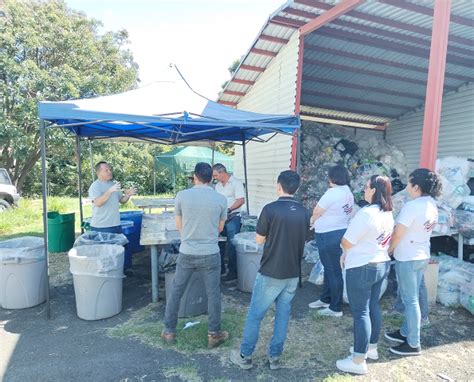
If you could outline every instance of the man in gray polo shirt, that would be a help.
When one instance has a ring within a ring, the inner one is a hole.
[[[212,179],[212,169],[209,164],[200,162],[196,165],[194,171],[194,187],[180,192],[176,195],[175,206],[176,225],[180,233],[181,241],[175,276],[170,297],[167,302],[164,322],[165,328],[160,335],[165,342],[173,342],[176,337],[176,327],[180,302],[190,278],[195,271],[201,273],[205,279],[206,291],[208,299],[208,344],[210,348],[217,347],[229,337],[228,332],[221,330],[220,264],[220,256],[218,244],[218,234],[223,230],[227,215],[227,202],[224,196],[217,193],[209,184]]]
[[[91,185],[89,189],[89,197],[93,202],[93,207],[92,216],[90,224],[93,231],[116,233],[122,233],[120,222],[120,218],[119,207],[120,203],[126,203],[132,195],[136,195],[136,190],[133,188],[121,191],[120,184],[112,181],[113,174],[109,164],[101,160],[95,167],[97,178]]]

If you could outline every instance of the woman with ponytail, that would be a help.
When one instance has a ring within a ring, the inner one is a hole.
[[[394,223],[392,212],[392,202],[391,198],[392,188],[389,177],[373,175],[364,187],[364,198],[369,205],[363,208],[355,215],[343,237],[341,244],[344,252],[341,258],[341,267],[346,268],[346,280],[347,294],[353,317],[354,346],[350,350],[352,354],[348,357],[336,362],[336,367],[342,371],[359,374],[367,374],[366,358],[378,359],[377,345],[380,333],[382,319],[379,301],[383,281],[388,275],[390,264],[388,250]]]
[[[397,217],[397,221],[389,251],[394,254],[397,279],[400,296],[405,307],[404,320],[401,328],[394,332],[385,334],[386,338],[400,345],[389,348],[392,353],[404,356],[421,354],[420,337],[420,328],[421,316],[419,302],[419,293],[422,277],[430,257],[430,238],[432,230],[438,219],[438,212],[435,200],[441,193],[441,182],[439,177],[435,172],[421,168],[412,172],[409,176],[407,187],[407,191],[412,200],[405,204]]]

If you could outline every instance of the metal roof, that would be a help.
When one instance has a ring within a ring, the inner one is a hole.
[[[302,80],[301,113],[305,115],[310,109],[312,114],[349,120],[377,123],[394,119],[424,104],[425,97],[431,38],[433,1],[421,0],[379,0],[366,2],[305,37]],[[218,98],[218,102],[233,106],[246,94],[274,57],[299,28],[338,4],[340,0],[294,0],[286,3],[270,16],[231,80]],[[444,92],[456,90],[465,83],[474,82],[474,8],[470,1],[452,1],[452,7],[445,75]]]

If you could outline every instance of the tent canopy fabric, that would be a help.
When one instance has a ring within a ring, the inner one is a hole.
[[[168,152],[155,156],[156,168],[165,167],[177,172],[189,173],[193,171],[195,166],[199,162],[205,162],[211,164],[213,156],[213,150],[205,147],[199,147],[188,146],[184,147],[178,147]],[[214,151],[214,163],[221,163],[226,167],[228,171],[232,172],[233,168],[233,157]]]
[[[169,144],[176,144],[200,140],[228,142],[239,142],[259,139],[261,135],[276,133],[291,134],[300,126],[299,118],[292,115],[268,115],[234,109],[210,100],[196,93],[177,72],[172,80],[152,83],[146,86],[118,94],[87,99],[52,102],[45,101],[39,103],[39,119],[51,122],[51,126],[60,126],[79,136],[97,139],[104,138],[115,138],[146,141]]]

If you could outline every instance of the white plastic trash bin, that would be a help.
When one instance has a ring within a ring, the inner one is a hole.
[[[439,264],[435,262],[430,262],[424,272],[425,284],[427,289],[428,295],[428,301],[430,305],[436,304],[437,289],[438,285]]]
[[[86,320],[97,320],[111,317],[121,312],[122,308],[122,297],[124,254],[124,249],[122,246],[109,244],[98,244],[96,245],[79,246],[72,249],[68,253],[70,265],[70,270],[73,276],[74,289],[75,293],[77,314],[79,318]]]
[[[33,237],[21,237],[0,242],[0,306],[6,309],[19,309],[28,308],[43,303],[46,299],[46,265],[44,249],[44,239],[39,237]]]
[[[237,265],[237,286],[240,291],[250,293],[252,292],[255,281],[260,265],[261,260],[263,253],[263,246],[256,244],[256,232],[242,232],[235,235],[233,239],[233,243],[236,249]]]

